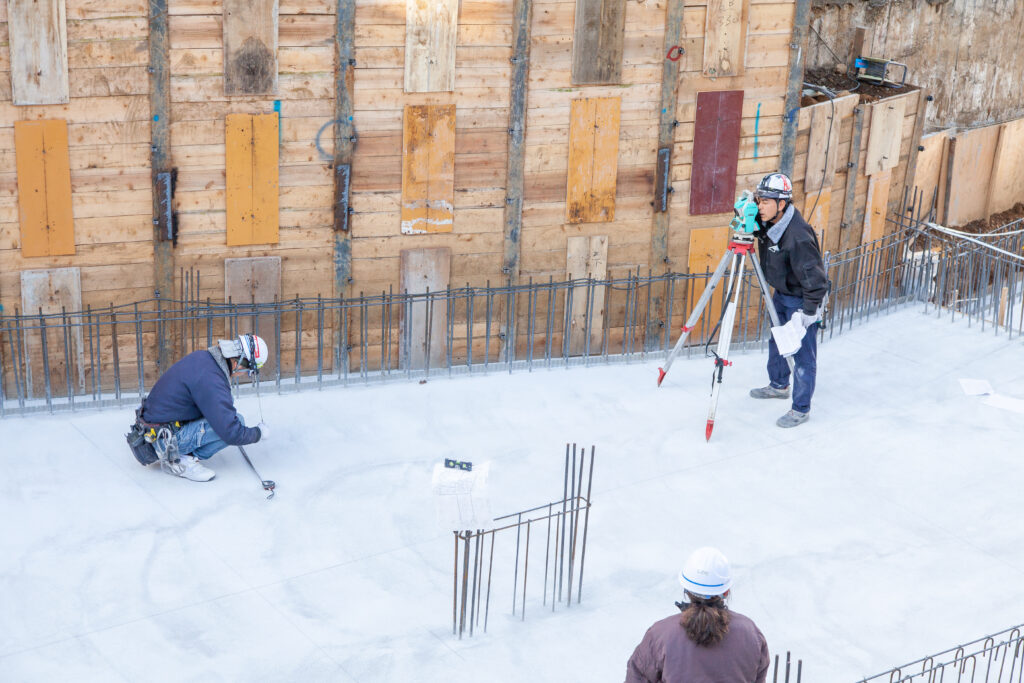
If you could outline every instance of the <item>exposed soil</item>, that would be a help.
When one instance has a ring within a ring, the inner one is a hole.
[[[1017,203],[1014,207],[1006,211],[994,214],[988,220],[980,219],[970,222],[962,226],[952,226],[960,230],[976,234],[991,232],[1002,226],[1024,217],[1024,203]]]
[[[860,102],[871,102],[917,90],[917,86],[909,84],[896,88],[880,86],[868,83],[860,82],[843,72],[838,72],[834,69],[825,66],[805,71],[804,81],[826,87],[841,96],[854,92],[860,95]],[[813,97],[802,97],[801,106],[806,106],[828,100],[824,95],[817,95]]]

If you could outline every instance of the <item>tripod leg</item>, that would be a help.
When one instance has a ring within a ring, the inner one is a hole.
[[[738,305],[740,299],[743,281],[744,262],[741,254],[737,254],[733,264],[733,268],[730,277],[730,286],[733,290],[733,298],[728,304],[721,323],[720,334],[716,353],[713,377],[711,400],[706,427],[706,441],[710,440],[713,429],[724,368],[729,365],[728,357]]]
[[[778,315],[773,303],[769,289],[757,256],[755,252],[752,251],[748,254],[751,259],[753,266],[772,325],[777,327],[781,325]],[[795,373],[794,360],[790,355],[785,357],[791,373]]]
[[[717,286],[721,280],[734,252],[726,251],[700,297],[695,307],[683,326],[681,335],[667,357],[664,367],[659,369],[659,375],[656,386],[661,386],[663,380],[667,374],[675,358],[682,349],[688,334],[693,328],[709,302]]]

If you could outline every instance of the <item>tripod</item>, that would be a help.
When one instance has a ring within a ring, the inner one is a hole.
[[[682,349],[689,333],[694,327],[713,295],[716,288],[729,267],[728,295],[732,294],[720,323],[720,333],[715,356],[715,368],[713,375],[711,400],[706,427],[706,440],[710,440],[713,429],[720,387],[725,367],[732,365],[728,358],[736,313],[743,285],[744,257],[749,257],[773,326],[779,326],[780,322],[771,298],[767,283],[754,248],[754,237],[746,232],[734,230],[726,251],[682,329],[682,334],[668,355],[664,368],[659,368],[658,386],[660,387],[675,358]],[[786,357],[792,373],[794,364],[793,358]]]

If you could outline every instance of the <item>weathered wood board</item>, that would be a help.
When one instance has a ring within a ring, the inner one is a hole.
[[[924,137],[919,144],[925,149],[919,152],[916,170],[913,181],[913,189],[922,194],[926,212],[933,204],[933,199],[940,208],[943,204],[942,197],[944,188],[940,183],[942,176],[942,166],[945,156],[945,147],[948,143],[949,131],[940,131]]]
[[[405,107],[403,135],[401,232],[407,234],[452,232],[454,217],[455,104],[447,105],[410,105]]]
[[[999,136],[999,124],[956,133],[955,140],[954,153],[949,161],[949,171],[946,224],[950,226],[958,226],[985,216],[987,191]]]
[[[22,255],[28,257],[67,255],[75,254],[74,225],[72,211],[67,122],[61,118],[36,121],[16,121],[14,125],[18,186],[18,200],[21,225]]]
[[[876,173],[870,177],[868,186],[863,230],[861,244],[866,244],[884,236],[888,202],[892,173],[888,169]]]
[[[21,298],[22,312],[27,315],[57,314],[82,311],[82,288],[79,268],[56,268],[41,270],[21,270]],[[67,386],[70,380],[72,392],[84,390],[85,383],[83,330],[81,326],[71,327],[67,341],[62,331],[48,331],[46,340],[51,396],[67,395]],[[29,359],[26,370],[26,392],[29,397],[45,397],[45,379],[43,375],[42,354],[43,342],[40,330],[26,332],[24,344],[24,358]],[[38,328],[41,324],[38,319],[32,324]],[[70,359],[70,368],[65,362],[65,358]],[[70,344],[64,354],[66,341]],[[46,324],[59,324],[57,320]]]
[[[224,300],[238,304],[259,303],[273,303],[281,299],[281,284],[282,262],[279,256],[267,257],[233,258],[224,259]],[[255,317],[255,325],[253,329],[252,316],[239,319],[239,331],[257,334],[272,344],[276,336],[276,323],[274,314],[264,314]],[[279,350],[272,347],[269,350],[269,357],[261,370],[262,376],[267,377],[276,372],[276,360]]]
[[[20,105],[64,104],[69,102],[67,29],[65,0],[8,0],[7,16],[10,51],[10,75],[12,83],[13,104]]]
[[[870,123],[865,171],[865,175],[871,176],[895,168],[899,161],[906,106],[906,96],[881,100],[871,105],[872,111]]]
[[[224,93],[230,95],[275,93],[278,88],[278,0],[223,0]]]
[[[571,100],[567,183],[566,218],[568,223],[609,222],[614,220],[619,141],[621,98],[582,98]]]
[[[705,27],[703,74],[710,78],[741,75],[744,71],[744,65],[749,7],[749,0],[708,0]]]
[[[998,213],[1012,208],[1018,203],[1024,202],[1024,118],[1003,124],[1000,152],[993,165],[990,200],[988,209],[989,213]]]
[[[576,0],[573,42],[571,81],[574,85],[599,84],[616,84],[622,81],[623,50],[626,12],[626,0]]]
[[[279,152],[278,113],[265,114],[229,114],[225,119],[226,236],[228,245],[276,244],[279,240]]]
[[[691,215],[715,214],[731,211],[735,200],[743,101],[744,95],[742,90],[728,91],[698,92],[697,99],[690,190],[689,211]]]
[[[399,341],[402,367],[415,370],[425,369],[429,358],[430,367],[438,368],[443,366],[446,355],[445,341],[447,325],[447,309],[443,297],[439,299],[419,299],[410,305],[402,307]],[[450,285],[451,251],[448,247],[400,250],[400,289],[403,293],[420,294],[427,292],[443,292]]]
[[[604,300],[605,288],[601,286],[589,287],[585,284],[571,288],[572,300],[568,302],[569,296],[567,292],[567,303],[571,310],[569,348],[571,355],[579,355],[589,351],[591,354],[600,349],[604,324]],[[570,236],[567,241],[566,278],[574,280],[587,279],[601,280],[607,277],[608,236]],[[588,327],[589,320],[590,341],[588,349],[586,331]]]
[[[404,90],[409,93],[418,92],[448,92],[455,90],[455,62],[458,22],[459,0],[406,0],[406,29]]]

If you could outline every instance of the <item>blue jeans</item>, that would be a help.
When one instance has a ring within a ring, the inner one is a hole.
[[[809,412],[816,379],[816,343],[818,323],[813,323],[807,330],[799,350],[794,356],[795,377],[792,395],[792,409],[804,413]],[[769,355],[767,366],[771,386],[780,390],[789,386],[790,371],[786,358],[779,354],[773,337],[769,342]],[[798,311],[803,308],[803,299],[774,292],[772,300],[781,324],[785,324]]]
[[[177,435],[179,451],[182,455],[191,454],[202,461],[208,459],[228,446],[216,433],[205,418],[184,423]],[[239,414],[239,418],[244,425],[244,419]]]

